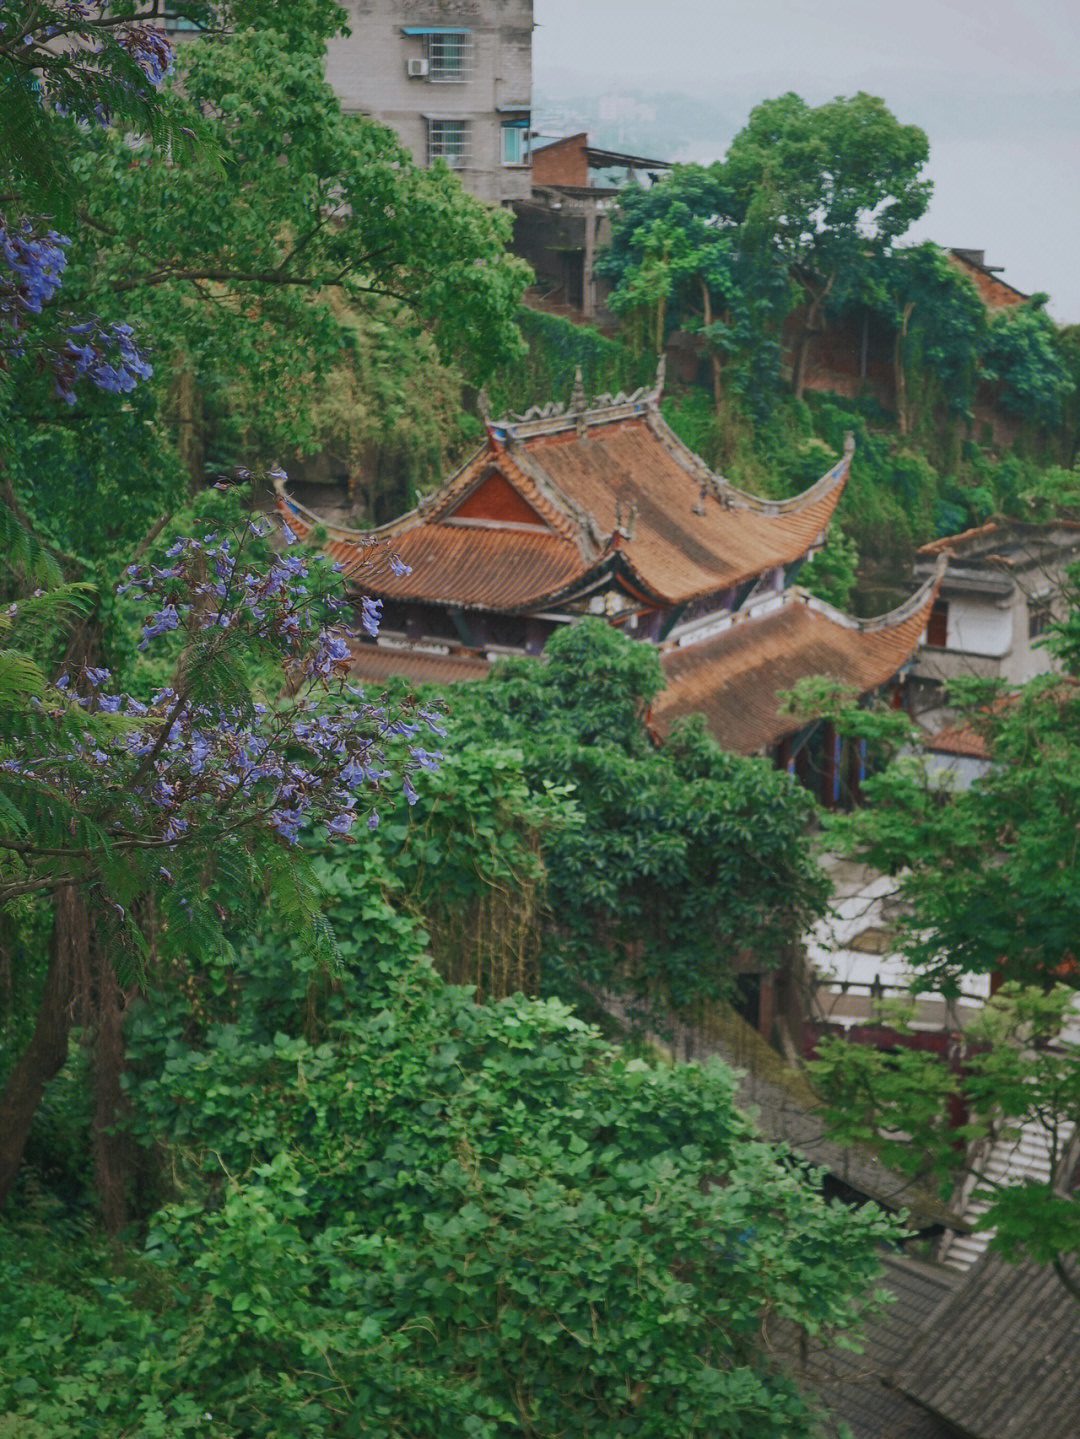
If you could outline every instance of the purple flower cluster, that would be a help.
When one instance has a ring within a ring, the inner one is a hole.
[[[173,71],[176,56],[166,31],[137,20],[117,25],[109,15],[109,5],[101,0],[45,0],[30,7],[30,16],[10,22],[0,21],[0,49],[16,54],[21,67],[31,67],[38,59],[38,88],[63,114],[79,111],[78,97],[71,94],[71,73],[85,72],[86,114],[77,114],[80,119],[96,118],[105,126],[111,118],[100,100],[94,100],[95,88],[91,82],[91,71],[108,72],[132,90],[137,87],[124,74],[126,66],[117,64],[117,51],[123,51],[143,78],[156,90]],[[57,52],[49,46],[60,35],[67,41],[63,63],[57,63]],[[54,93],[53,79],[59,81],[60,94]]]
[[[122,322],[106,324],[97,318],[66,326],[64,345],[57,353],[52,367],[58,396],[71,405],[76,401],[73,388],[78,379],[85,378],[98,388],[114,393],[130,393],[140,381],[152,377],[152,367],[136,345],[132,327]]]
[[[67,260],[65,249],[71,240],[51,229],[42,233],[26,218],[11,224],[0,215],[0,367],[26,354],[29,317],[40,315],[60,289]],[[152,374],[152,368],[137,346],[131,326],[121,322],[108,324],[96,317],[78,320],[62,315],[59,338],[48,338],[34,346],[39,358],[54,377],[57,395],[67,403],[75,403],[74,386],[83,378],[98,388],[117,393],[127,393]]]
[[[348,678],[351,656],[346,632],[325,617],[344,604],[340,581],[327,566],[279,551],[262,564],[250,561],[251,540],[266,537],[267,525],[255,520],[239,535],[206,534],[177,540],[158,563],[131,565],[117,592],[150,601],[140,648],[162,635],[177,634],[186,642],[174,684],[162,688],[145,703],[114,688],[109,670],[89,667],[61,675],[45,710],[60,717],[82,711],[87,727],[72,741],[72,724],[57,724],[55,748],[13,746],[2,766],[8,775],[63,791],[83,813],[98,815],[115,842],[170,849],[208,831],[256,827],[293,844],[306,826],[319,825],[330,836],[348,840],[361,815],[372,829],[378,825],[378,800],[396,782],[411,805],[418,797],[411,777],[419,770],[436,768],[442,756],[418,743],[420,733],[445,734],[436,712],[412,706],[395,709],[367,702]],[[199,675],[229,653],[275,655],[284,663],[290,700],[282,704],[227,701],[204,694]]]
[[[12,224],[0,215],[0,256],[5,268],[0,270],[0,319],[17,326],[19,315],[39,314],[60,288],[67,260],[64,248],[72,243],[69,238],[51,230],[43,235],[36,232],[30,221],[25,218]]]
[[[132,24],[120,30],[116,37],[119,43],[154,87],[158,89],[173,70],[175,58],[170,41],[164,31],[142,24]]]

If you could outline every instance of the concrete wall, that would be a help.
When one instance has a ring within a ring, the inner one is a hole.
[[[468,127],[468,152],[458,172],[466,189],[481,199],[498,205],[531,193],[529,165],[504,165],[503,125],[530,117],[533,0],[346,0],[350,36],[333,38],[327,49],[327,77],[347,112],[369,114],[395,130],[420,166],[428,165],[430,119],[464,121]],[[423,35],[404,35],[404,27],[453,26],[468,30],[468,51],[461,80],[408,77],[407,61],[428,59],[430,41]]]
[[[947,585],[943,595],[948,605],[947,643],[944,648],[923,644],[916,657],[914,672],[920,678],[945,682],[964,676],[998,678],[1017,685],[1057,667],[1050,653],[1029,632],[1032,613],[1045,608],[1052,619],[1063,618],[1066,606],[1062,594],[1064,570],[1056,566],[1018,576],[1009,597],[949,594]]]

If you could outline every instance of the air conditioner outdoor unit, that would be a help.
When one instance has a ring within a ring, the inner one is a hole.
[[[407,74],[409,78],[424,78],[428,76],[429,70],[429,64],[427,59],[421,58],[411,58],[407,60]]]

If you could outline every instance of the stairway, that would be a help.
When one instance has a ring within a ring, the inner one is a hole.
[[[972,1223],[990,1207],[989,1199],[969,1197],[988,1183],[1016,1185],[1028,1180],[1045,1184],[1050,1178],[1050,1141],[1044,1126],[1031,1121],[1018,1130],[1014,1128],[993,1142],[984,1161],[978,1165],[981,1179],[970,1179],[965,1187],[967,1197],[962,1209],[963,1216]],[[992,1230],[966,1234],[949,1233],[938,1256],[949,1267],[966,1271],[984,1254],[993,1235]],[[1059,1128],[1059,1143],[1062,1148],[1069,1143],[1076,1126],[1064,1120]]]

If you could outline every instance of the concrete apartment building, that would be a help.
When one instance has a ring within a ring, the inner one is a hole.
[[[530,196],[529,138],[531,115],[533,0],[345,0],[350,35],[335,37],[328,46],[326,75],[347,112],[368,115],[395,130],[421,166],[429,167],[441,159],[459,174],[465,188],[478,198],[500,206]]]

